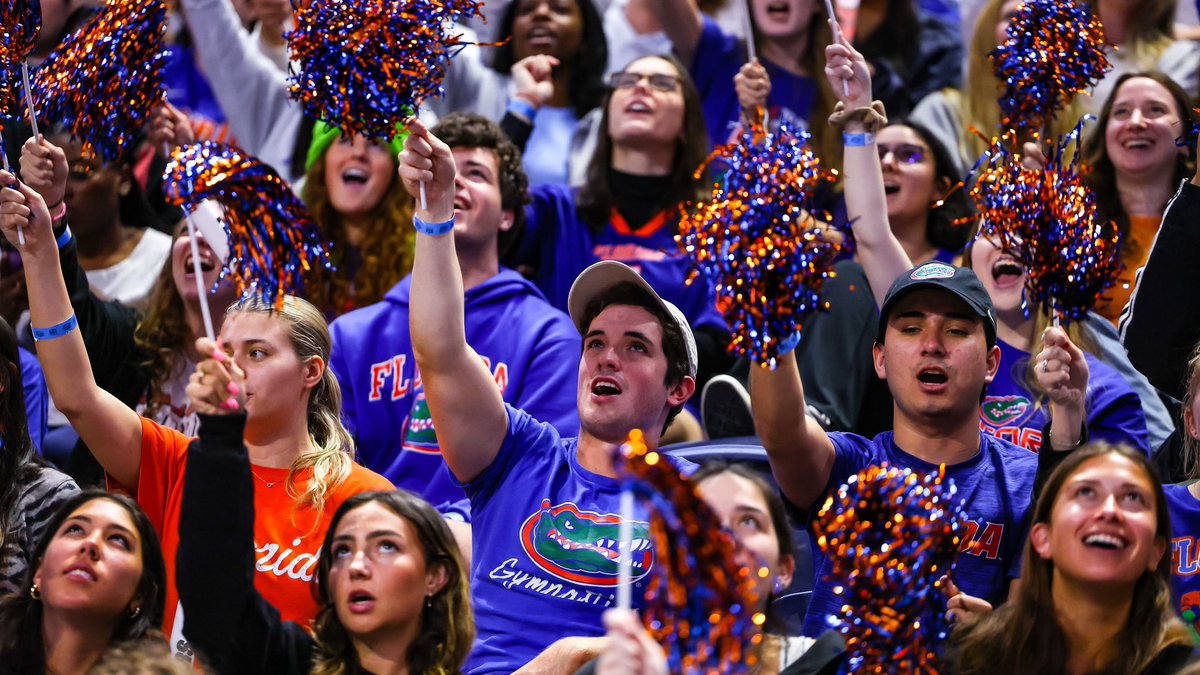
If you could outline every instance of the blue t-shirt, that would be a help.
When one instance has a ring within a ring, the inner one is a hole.
[[[597,234],[578,217],[573,192],[564,185],[544,185],[530,191],[532,200],[527,209],[527,220],[520,257],[535,262],[537,273],[536,283],[552,305],[566,311],[569,290],[578,274],[592,264],[602,260],[617,260],[635,269],[661,297],[675,304],[688,320],[694,331],[707,326],[727,333],[728,328],[715,306],[715,293],[702,278],[685,285],[691,264],[675,241],[675,223],[669,219],[657,219],[637,230],[621,232],[610,222]]]
[[[745,48],[737,37],[724,32],[714,20],[704,15],[702,31],[690,67],[690,71],[701,98],[707,128],[711,142],[716,146],[733,141],[733,134],[739,125],[741,108],[735,90],[734,77],[747,60]],[[776,122],[786,120],[793,129],[806,129],[817,92],[816,82],[812,78],[791,73],[760,55],[760,60],[770,78],[771,88],[766,105],[770,120]]]
[[[1195,638],[1200,627],[1200,540],[1200,501],[1193,496],[1185,484],[1168,484],[1163,486],[1171,522],[1172,590],[1174,604]]]
[[[975,549],[959,556],[952,578],[961,591],[997,605],[1006,600],[1010,581],[1020,574],[1020,559],[1028,530],[1028,515],[1037,465],[1036,456],[1002,440],[980,433],[980,452],[967,461],[946,467],[946,476],[954,481],[968,519],[962,547],[975,545]],[[869,466],[883,464],[930,473],[938,470],[938,466],[924,461],[896,447],[892,432],[885,432],[870,440],[852,433],[829,433],[835,447],[836,457],[825,494],[816,501],[810,511],[809,529],[825,499],[850,477]],[[803,634],[815,638],[829,628],[829,620],[844,602],[824,579],[830,572],[830,563],[818,547],[813,547],[814,581],[812,599],[804,621]]]
[[[1031,354],[998,340],[1001,353],[1000,367],[994,380],[987,388],[987,394],[980,406],[980,430],[1037,453],[1042,445],[1042,430],[1048,422],[1049,401],[1022,384]],[[1088,432],[1092,439],[1131,446],[1147,454],[1150,450],[1144,410],[1136,393],[1117,371],[1085,352],[1089,373],[1086,408]]]
[[[412,350],[409,328],[411,275],[390,290],[383,301],[341,316],[330,327],[333,343],[330,366],[338,378],[343,394],[343,418],[356,440],[361,463],[392,481],[395,486],[413,491],[438,507],[465,499],[465,495],[446,470]],[[465,333],[467,341],[489,367],[505,400],[570,436],[578,433],[579,425],[575,395],[582,341],[567,315],[548,305],[536,288],[513,270],[503,269],[495,276],[465,293]]]
[[[463,671],[471,675],[514,672],[560,638],[571,636],[602,637],[601,613],[615,604],[620,490],[618,480],[590,472],[578,464],[578,438],[564,438],[551,426],[538,422],[522,411],[508,405],[508,430],[496,458],[473,482],[463,485],[471,501],[473,558],[470,583],[478,639]],[[642,606],[642,579],[654,565],[645,509],[637,504],[633,529],[634,565],[633,607]],[[690,473],[696,467],[685,460],[667,457],[681,472]]]

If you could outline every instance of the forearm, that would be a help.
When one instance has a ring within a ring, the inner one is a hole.
[[[515,675],[572,675],[586,664],[598,657],[608,644],[608,638],[569,637],[558,640],[532,661],[518,670]]]
[[[870,143],[847,143],[844,149],[844,192],[848,216],[858,248],[858,254],[878,305],[882,306],[884,296],[897,276],[911,268],[912,264],[899,241],[892,232],[887,214],[887,204],[881,166],[876,143],[872,139]],[[867,133],[863,123],[852,121],[845,126],[844,133],[852,138],[858,138]]]
[[[1061,405],[1051,403],[1050,440],[1055,451],[1070,451],[1077,447],[1082,441],[1086,412],[1082,405]]]
[[[70,418],[87,408],[99,390],[94,380],[80,330],[73,330],[58,338],[38,341],[37,352],[49,392],[59,410]],[[37,330],[58,326],[73,316],[72,304],[64,284],[57,250],[24,250],[22,256],[29,300],[31,325]]]
[[[453,235],[431,236],[418,233],[416,239],[410,299],[410,328],[413,351],[424,380],[450,370],[467,359],[471,351],[465,339],[464,292],[459,263],[456,255]],[[442,222],[451,216],[419,212],[417,217],[428,222]]]
[[[820,425],[805,414],[805,398],[794,351],[779,359],[776,369],[770,370],[755,365],[751,366],[750,383],[752,406],[756,432],[767,453],[774,477],[781,490],[793,504],[803,508],[809,507],[824,488],[832,467],[833,454],[831,443]]]

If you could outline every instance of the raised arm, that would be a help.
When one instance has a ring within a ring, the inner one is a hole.
[[[702,16],[695,0],[629,0],[626,10],[626,15],[630,23],[640,35],[660,31],[664,32],[672,42],[676,53],[684,64],[691,63],[701,35],[702,27]]]
[[[1050,440],[1054,449],[1060,451],[1074,450],[1084,438],[1084,426],[1086,419],[1086,399],[1089,375],[1089,369],[1083,352],[1069,338],[1060,327],[1048,327],[1042,335],[1043,348],[1036,358],[1035,372],[1038,384],[1047,394],[1051,401]]]
[[[878,306],[882,304],[885,295],[895,278],[912,267],[912,263],[891,229],[887,214],[887,205],[881,165],[874,136],[858,111],[871,108],[871,82],[866,59],[844,40],[827,47],[825,74],[845,111],[845,122],[842,130],[844,139],[844,195],[848,216],[858,248],[858,254]]]
[[[809,508],[825,489],[832,471],[835,455],[833,443],[817,421],[807,415],[803,387],[794,351],[780,358],[774,371],[751,365],[750,381],[752,406],[756,431],[767,453],[774,477],[781,490],[791,503],[802,508]]]
[[[464,322],[464,290],[452,232],[438,236],[424,233],[418,225],[411,287],[410,328],[413,351],[421,374],[430,413],[438,433],[439,444],[448,467],[460,481],[472,481],[493,462],[504,440],[507,427],[507,414],[501,394],[483,361],[466,342]],[[450,148],[431,134],[419,120],[414,120],[399,159],[399,174],[407,190],[418,200],[415,218],[433,225],[454,219],[456,168]],[[427,208],[421,208],[420,183],[424,181]]]
[[[0,189],[0,228],[5,236],[21,253],[30,303],[31,323],[36,330],[62,326],[56,337],[47,336],[37,342],[37,351],[51,397],[107,472],[127,487],[137,485],[141,451],[141,419],[135,412],[96,384],[80,332],[74,328],[62,333],[75,317],[62,275],[57,248],[45,202],[40,195],[7,172],[0,172],[0,186],[12,189]],[[23,228],[25,245],[18,244],[17,227]]]

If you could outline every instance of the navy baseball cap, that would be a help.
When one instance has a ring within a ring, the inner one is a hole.
[[[996,343],[996,322],[989,294],[973,271],[963,267],[958,267],[934,261],[917,266],[899,276],[889,288],[880,311],[877,342],[883,343],[889,314],[899,300],[911,292],[924,288],[937,288],[951,293],[965,302],[972,311],[982,320],[990,348]]]

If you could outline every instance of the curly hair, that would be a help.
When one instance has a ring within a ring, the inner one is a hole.
[[[329,577],[332,564],[333,541],[341,521],[351,511],[371,503],[378,503],[408,523],[416,534],[426,569],[444,568],[447,583],[430,597],[421,614],[419,632],[408,649],[406,659],[409,672],[430,675],[450,675],[458,673],[472,645],[474,630],[466,569],[453,535],[440,514],[420,497],[403,490],[361,492],[345,501],[333,516],[320,551],[313,592],[321,608],[313,625],[315,645],[312,673],[316,675],[340,675],[355,671],[358,660],[352,639],[341,622],[330,589]]]
[[[145,356],[140,365],[144,373],[149,375],[147,398],[148,409],[153,407],[165,384],[172,376],[175,370],[182,363],[180,355],[185,353],[195,336],[187,322],[184,303],[175,285],[173,276],[172,257],[168,256],[148,297],[146,308],[133,333],[134,346]]]
[[[325,163],[324,155],[311,166],[306,178],[301,196],[332,247],[331,260],[337,271],[332,273],[320,266],[315,267],[308,281],[311,290],[307,296],[329,318],[335,317],[354,309],[381,301],[387,292],[411,271],[416,233],[412,227],[413,201],[392,171],[389,175],[392,181],[383,198],[370,213],[364,239],[358,249],[362,255],[361,265],[351,265],[345,253],[354,247],[349,245],[345,228],[340,215],[331,203],[326,177]],[[397,166],[393,157],[393,169]]]

